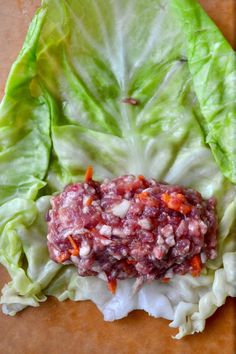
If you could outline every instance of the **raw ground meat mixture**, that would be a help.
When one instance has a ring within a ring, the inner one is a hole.
[[[51,198],[51,207],[46,216],[48,224],[48,245],[50,256],[54,261],[65,264],[75,264],[81,276],[97,275],[107,280],[109,289],[114,293],[117,279],[136,278],[136,289],[145,281],[157,279],[168,281],[175,274],[185,274],[189,272],[198,277],[204,264],[207,260],[216,258],[216,237],[217,233],[216,202],[214,198],[205,201],[197,191],[177,185],[170,185],[163,183],[159,183],[153,179],[147,179],[142,176],[125,175],[112,180],[106,179],[101,183],[92,180],[92,170],[87,169],[85,183],[77,183],[66,186],[63,192]]]

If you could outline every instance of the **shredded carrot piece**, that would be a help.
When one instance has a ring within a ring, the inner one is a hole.
[[[115,294],[117,285],[117,283],[116,279],[111,279],[113,280],[109,280],[107,284],[107,287],[109,291],[113,294]]]
[[[170,278],[166,277],[164,277],[160,280],[164,283],[168,283],[170,280]]]
[[[77,245],[72,237],[69,235],[68,238],[73,248],[73,249],[77,249],[78,248]]]
[[[85,182],[90,182],[88,181],[92,180],[93,174],[93,168],[92,166],[88,166],[85,174]]]
[[[141,181],[144,181],[145,179],[146,178],[142,175],[138,175],[138,179]]]
[[[57,257],[57,261],[60,263],[62,263],[68,259],[69,257],[69,255],[67,251],[64,252],[63,252]]]
[[[78,248],[76,249],[71,249],[73,250],[69,249],[68,251],[71,255],[76,256],[80,255],[79,254],[80,249]]]
[[[69,235],[68,238],[73,248],[74,249],[69,249],[68,252],[74,256],[78,256],[80,251],[80,250],[73,238]]]
[[[144,191],[142,192],[141,193],[137,195],[139,199],[143,201],[146,200],[147,200],[148,196],[148,193]]]
[[[192,206],[191,206],[187,204],[184,204],[180,206],[180,212],[184,214],[188,214],[192,209]]]
[[[154,198],[149,195],[148,192],[145,191],[141,192],[142,193],[136,195],[140,200],[142,202],[146,204],[147,206],[152,207],[157,207],[159,204],[159,202]]]
[[[168,204],[171,198],[171,196],[169,194],[165,193],[164,192],[161,196],[161,200],[165,202],[167,204]]]
[[[192,273],[193,276],[199,276],[201,272],[202,268],[202,266],[201,259],[199,254],[196,255],[192,257],[194,258],[191,259]]]
[[[93,200],[93,199],[90,195],[85,204],[86,206],[90,206],[92,204]]]
[[[184,195],[179,193],[178,195],[172,196],[166,193],[163,193],[161,197],[162,201],[166,203],[168,207],[169,208],[180,212],[184,214],[188,214],[192,209],[192,206],[188,204]]]

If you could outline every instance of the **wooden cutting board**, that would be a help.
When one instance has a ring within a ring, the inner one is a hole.
[[[152,318],[142,311],[135,311],[126,318],[112,323],[104,322],[101,314],[92,302],[76,302],[67,301],[60,303],[54,299],[50,299],[38,308],[28,308],[14,317],[9,317],[0,313],[0,354],[118,354],[219,354],[232,354],[236,352],[236,303],[234,299],[228,299],[225,305],[218,310],[207,322],[205,332],[187,337],[177,342],[170,337],[175,334],[177,330],[169,329],[167,320]],[[41,2],[37,0],[0,0],[0,96],[3,95],[5,82],[10,67],[21,47],[30,21],[35,10]],[[232,45],[236,47],[235,25],[236,21],[236,0],[198,0],[218,26]],[[6,271],[0,266],[0,289],[9,279]]]

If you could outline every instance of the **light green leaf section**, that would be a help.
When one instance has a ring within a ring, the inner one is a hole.
[[[33,97],[31,92],[37,73],[37,65],[35,56],[42,27],[45,15],[45,10],[41,10],[32,22],[23,47],[16,61],[13,65],[6,86],[6,93],[0,107],[0,205],[14,198],[23,197],[34,199],[39,189],[45,185],[43,178],[45,177],[48,167],[51,144],[50,135],[50,113],[47,102],[44,96],[37,97]]]
[[[234,296],[233,286],[236,278],[232,268],[235,261],[236,131],[235,97],[234,90],[236,79],[235,54],[213,23],[194,0],[146,0],[93,0],[89,1],[71,0],[45,0],[33,19],[23,47],[10,73],[0,111],[0,261],[11,275],[12,281],[4,287],[1,300],[4,312],[12,315],[27,306],[37,306],[39,301],[44,301],[47,295],[55,295],[60,301],[69,298],[75,300],[92,299],[108,320],[119,319],[135,308],[144,309],[154,316],[172,319],[172,326],[181,328],[178,337],[203,330],[206,318],[224,303],[226,296]],[[92,277],[82,278],[78,276],[74,267],[68,266],[61,267],[49,259],[46,241],[47,227],[44,216],[49,206],[49,195],[63,189],[66,184],[81,180],[88,165],[93,165],[96,180],[128,173],[141,174],[171,183],[176,183],[197,189],[207,198],[216,195],[219,221],[219,243],[217,259],[210,262],[200,278],[176,277],[171,284],[162,285],[155,281],[151,287],[145,288],[135,298],[130,296],[132,281],[120,282],[117,295],[112,298],[101,280]],[[139,105],[133,106],[121,102],[126,97],[134,97]]]
[[[193,78],[194,86],[204,120],[201,124],[205,127],[206,141],[210,146],[214,156],[223,174],[236,183],[236,97],[235,93],[236,81],[236,56],[233,50],[216,27],[203,11],[199,5],[193,1],[189,0],[177,0],[173,2],[175,12],[178,13],[186,37],[187,45],[187,53],[190,72]]]

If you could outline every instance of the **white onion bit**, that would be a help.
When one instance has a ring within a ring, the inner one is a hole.
[[[119,218],[124,218],[127,213],[130,206],[130,201],[129,201],[125,199],[123,199],[122,202],[116,205],[112,208],[112,213],[116,216],[121,217]]]

